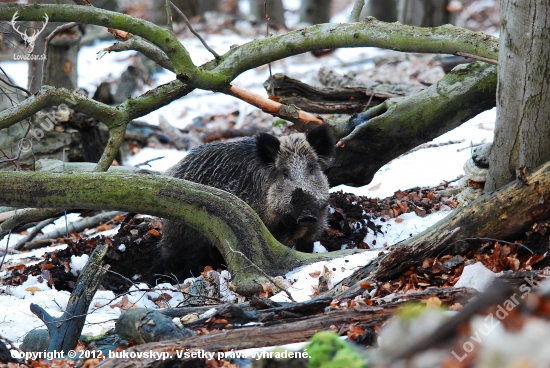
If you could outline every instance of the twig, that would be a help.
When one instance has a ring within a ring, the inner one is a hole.
[[[41,230],[46,226],[52,223],[57,219],[55,218],[50,218],[52,219],[47,219],[38,223],[34,228],[29,234],[29,235],[20,240],[15,246],[14,248],[15,250],[19,250],[23,248],[26,243],[29,242],[36,237]]]
[[[462,241],[480,241],[497,242],[512,245],[517,245],[526,249],[532,254],[534,254],[534,252],[529,248],[523,244],[519,243],[510,242],[502,240],[490,238],[482,237],[475,237],[473,238],[466,238],[459,240]]]
[[[167,27],[169,31],[173,34],[174,34],[173,26],[172,21],[172,15],[170,7],[170,0],[166,0],[165,4],[167,19]]]
[[[2,82],[13,88],[19,89],[20,90],[24,92],[29,96],[31,95],[31,92],[28,90],[22,87],[18,86],[14,84],[13,83],[1,66],[0,65],[0,69],[4,75],[5,75],[6,79],[0,79]]]
[[[150,167],[152,166],[148,163],[158,160],[166,158],[164,157],[166,156],[161,156],[159,157],[155,157],[157,158],[150,159],[144,162],[134,165],[134,167],[139,167],[145,165],[146,165]]]
[[[44,85],[46,80],[46,63],[47,65],[49,46],[51,41],[54,37],[60,33],[70,29],[79,24],[76,22],[72,22],[57,27],[57,28],[53,30],[51,34],[46,38],[45,43],[44,53],[46,56],[42,64],[42,85]]]
[[[437,344],[441,344],[457,334],[457,329],[466,322],[470,320],[472,316],[478,313],[484,309],[494,305],[498,305],[507,299],[513,292],[511,286],[501,281],[495,281],[485,292],[481,294],[471,302],[465,305],[463,309],[457,314],[453,316],[437,328],[434,332],[427,336],[416,341],[412,341],[406,346],[401,346],[394,350],[393,357],[389,358],[386,366],[393,366],[392,363],[398,360],[405,359],[413,355],[423,351]]]
[[[496,60],[479,56],[473,54],[462,52],[456,52],[455,55],[469,58],[486,62],[494,65],[498,65],[498,60]]]
[[[170,1],[170,3],[172,7],[184,20],[189,29],[201,42],[206,49],[217,59],[221,58],[220,57],[213,49],[209,47],[205,40],[196,32],[190,23],[188,19],[182,11],[174,5],[174,3]]]
[[[274,115],[293,122],[297,122],[308,123],[312,122],[319,125],[323,124],[323,120],[317,116],[299,109],[293,106],[288,106],[272,100],[255,93],[245,88],[232,84],[228,88],[221,91],[238,98],[259,108],[266,113]]]
[[[36,239],[34,243],[40,242],[45,239],[57,239],[66,235],[67,232],[81,232],[87,228],[91,228],[96,226],[100,223],[111,219],[120,213],[120,211],[111,211],[109,212],[104,212],[86,219],[81,220],[70,224],[67,228],[60,228],[43,235]],[[24,243],[19,247],[14,248],[17,250],[22,250]],[[23,249],[30,249],[28,246]]]
[[[105,53],[133,50],[138,51],[162,67],[173,72],[174,68],[171,61],[164,51],[139,36],[133,35],[129,35],[127,40],[114,43],[113,45],[103,49],[98,52],[98,59],[102,57]]]
[[[48,351],[56,350],[66,352],[71,349],[74,349],[85,322],[86,315],[93,297],[101,282],[105,273],[109,266],[101,267],[101,263],[108,249],[107,244],[100,244],[95,249],[78,278],[76,285],[70,297],[62,317],[54,317],[48,314],[43,308],[31,302],[30,309],[34,314],[47,324],[50,338]],[[68,318],[72,319],[70,323],[59,323]]]
[[[279,286],[274,279],[265,273],[260,267],[255,264],[243,253],[239,251],[234,250],[231,246],[229,242],[225,240],[229,248],[232,252],[240,255],[254,268],[262,274],[276,287],[282,291],[287,294],[287,295],[291,301],[295,302],[295,301],[289,292],[285,289]]]
[[[5,252],[1,262],[0,263],[0,272],[5,261],[5,259],[8,253],[9,243],[12,231],[12,229],[10,229],[8,233],[8,236],[6,244]],[[17,208],[15,211],[15,215],[17,215]],[[1,235],[1,231],[0,233]]]
[[[355,2],[352,11],[350,15],[349,22],[350,23],[358,22],[359,20],[360,15],[365,3],[365,0],[355,0]]]
[[[269,37],[269,21],[270,19],[268,15],[267,6],[268,0],[264,0],[264,9],[266,24],[266,37]],[[272,74],[271,63],[268,63],[269,76],[269,80],[271,88],[271,93],[274,97],[275,95],[274,90],[274,86],[272,82]]]
[[[471,149],[475,147],[476,147],[486,144],[486,142],[480,142],[482,143],[472,144],[469,146],[457,149],[457,152],[460,152],[464,150]]]

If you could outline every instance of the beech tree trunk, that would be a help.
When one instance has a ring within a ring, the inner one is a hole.
[[[368,16],[372,16],[381,21],[388,22],[393,22],[397,21],[398,17],[397,4],[397,0],[369,0],[364,9],[362,13]]]
[[[495,190],[515,179],[517,169],[523,166],[534,168],[550,160],[550,17],[549,2],[545,0],[534,0],[526,2],[503,0],[501,8],[502,17],[500,35],[501,39],[499,57],[497,97],[497,115],[495,135],[490,162],[489,173],[485,188],[486,192]]]
[[[82,33],[77,25],[71,29],[59,34],[51,40],[49,48],[47,65],[46,63],[44,84],[47,85],[63,87],[72,90],[78,87],[77,82],[78,78],[77,65],[79,48],[80,50],[79,42],[82,37]]]
[[[285,24],[284,10],[282,0],[268,0],[267,5],[267,10],[270,21],[270,23],[273,23],[284,26]],[[264,0],[250,0],[250,15],[256,18],[257,22],[263,22],[265,19],[265,13]]]
[[[434,27],[450,23],[450,14],[446,9],[449,0],[403,0],[401,6],[399,20],[401,23],[414,26],[425,27]]]
[[[151,22],[161,26],[166,26],[167,22],[166,15],[166,10],[165,1],[157,1],[155,2],[151,2],[150,14],[150,18]],[[173,3],[185,14],[187,18],[191,18],[196,16],[202,14],[202,10],[198,0],[172,0]],[[172,19],[178,22],[183,22],[183,19],[182,19],[172,11]]]
[[[300,22],[304,23],[313,24],[327,23],[330,21],[331,11],[331,6],[332,0],[301,0],[300,17]]]

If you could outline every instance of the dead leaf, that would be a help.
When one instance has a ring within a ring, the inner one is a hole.
[[[316,271],[308,274],[313,278],[318,278],[320,276],[321,272],[320,271]]]
[[[441,306],[442,302],[438,297],[429,297],[426,302],[426,306],[429,307],[433,308],[434,307],[438,308]]]
[[[354,340],[362,336],[364,332],[364,331],[361,327],[357,326],[353,326],[348,330],[347,335],[349,339]]]
[[[125,31],[117,30],[119,29],[108,28],[107,31],[113,35],[115,39],[123,40],[125,41],[134,36],[130,33]]]
[[[26,291],[31,292],[31,293],[33,296],[35,292],[41,291],[41,289],[35,286],[30,286],[25,289]]]
[[[382,183],[379,183],[369,188],[368,191],[371,192],[378,190],[381,186]]]
[[[155,237],[159,237],[160,236],[160,232],[154,229],[150,229],[147,233],[150,235]]]
[[[366,288],[370,286],[372,284],[368,281],[364,281],[366,282],[362,282],[359,284],[360,288]]]

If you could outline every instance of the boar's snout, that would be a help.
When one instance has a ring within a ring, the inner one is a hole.
[[[302,227],[310,227],[316,224],[318,220],[316,215],[319,210],[317,202],[315,198],[311,195],[307,193],[301,188],[296,188],[292,194],[291,203],[293,216],[297,224]]]

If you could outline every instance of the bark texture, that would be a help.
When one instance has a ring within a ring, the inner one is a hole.
[[[520,2],[509,0],[502,0],[501,45],[499,56],[497,99],[497,118],[488,179],[485,187],[486,191],[494,190],[515,179],[517,169],[523,166],[534,168],[550,160],[550,5],[548,0],[535,0],[527,2]]]
[[[79,42],[82,37],[82,33],[78,27],[73,28],[59,34],[51,40],[48,55],[48,60],[46,64],[45,77],[45,85],[48,85],[67,88],[72,90],[78,87],[77,83],[78,75],[77,70],[78,54],[80,47]]]

